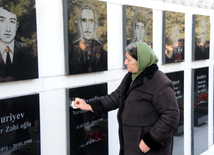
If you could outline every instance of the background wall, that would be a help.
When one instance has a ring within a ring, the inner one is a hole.
[[[107,3],[108,37],[108,71],[102,72],[65,76],[64,36],[63,23],[63,0],[58,0],[44,1],[36,0],[37,18],[38,46],[39,72],[39,79],[4,83],[0,83],[0,99],[36,93],[40,93],[41,144],[41,155],[65,155],[69,154],[69,150],[68,145],[69,141],[68,124],[68,106],[66,103],[66,88],[70,88],[96,84],[104,82],[108,82],[108,92],[110,93],[116,88],[127,71],[123,67],[122,56],[123,52],[122,41],[122,23],[122,5],[130,5],[153,8],[153,48],[159,59],[158,66],[164,73],[184,70],[184,95],[184,107],[185,111],[184,118],[184,149],[186,155],[190,155],[191,143],[191,105],[186,103],[191,103],[191,68],[209,67],[209,140],[209,146],[213,145],[213,70],[214,58],[213,54],[214,46],[213,42],[214,38],[214,10],[165,2],[148,0],[149,1],[135,0],[101,0]],[[185,13],[185,62],[174,64],[168,64],[162,65],[162,14],[164,10],[179,12]],[[207,15],[211,17],[210,60],[191,61],[192,17],[193,14]],[[119,150],[117,123],[116,115],[117,111],[113,111],[109,113],[109,155],[117,155]]]

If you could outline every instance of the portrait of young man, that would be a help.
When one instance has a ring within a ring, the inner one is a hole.
[[[146,42],[152,49],[153,47],[153,10],[149,8],[133,6],[129,5],[124,5],[123,8],[124,23],[126,23],[127,24],[123,24],[123,31],[124,36],[122,37],[126,38],[123,44],[124,48],[131,43],[136,42]],[[126,52],[127,51],[123,50],[123,62],[125,61],[126,57]],[[126,68],[126,65],[123,64],[123,67]]]
[[[127,23],[126,27],[127,33],[126,31],[127,35],[126,37],[127,39],[127,44],[134,42],[146,42],[152,49],[152,32],[153,30],[151,29],[153,20],[152,14],[152,10],[147,8],[143,8],[130,6],[126,6],[126,11],[132,10],[136,10],[132,13],[129,14],[133,14],[132,16],[128,16],[126,17]],[[131,27],[129,27],[129,25],[134,25]],[[129,21],[129,18],[133,20]]]
[[[147,40],[145,40],[146,32],[146,21],[145,16],[143,12],[139,12],[139,14],[138,12],[135,18],[135,35],[136,39],[135,37],[135,42],[142,42]]]
[[[97,29],[99,26],[96,10],[91,6],[93,5],[85,4],[87,5],[83,5],[79,12],[80,14],[78,26],[79,26],[80,34],[79,32],[80,38],[78,39],[73,41],[72,44],[73,44],[71,48],[70,47],[69,64],[69,74],[74,74],[87,73],[107,70],[107,52],[103,47],[103,43],[101,43],[101,41],[97,39]]]
[[[19,11],[18,7],[19,1],[11,0],[3,0],[1,1],[0,2],[0,82],[4,82],[21,80],[37,78],[38,76],[38,70],[37,57],[35,62],[35,59],[33,56],[33,46],[32,48],[29,44],[22,42],[22,40],[21,39],[17,37],[17,32],[21,23],[19,21],[20,16],[19,15]],[[30,29],[28,33],[36,33],[36,30],[32,32]],[[26,26],[29,22],[26,21],[25,26],[25,30],[27,26]],[[28,10],[25,8],[21,8],[19,9],[24,9]],[[21,3],[25,3],[23,0]],[[30,40],[33,38],[27,38]],[[12,8],[16,8],[17,9],[12,9]],[[25,38],[26,39],[24,35],[23,38]],[[33,4],[32,1],[31,4]],[[36,27],[35,24],[34,27]],[[16,11],[11,11],[14,10]]]

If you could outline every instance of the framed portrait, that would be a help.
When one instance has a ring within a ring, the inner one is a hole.
[[[123,7],[123,50],[124,48],[123,54],[123,58],[124,62],[126,58],[125,53],[126,55],[125,47],[129,44],[135,42],[146,42],[152,49],[153,39],[153,10],[150,8],[139,7],[135,6],[125,5]],[[125,64],[124,67],[126,67]]]
[[[180,71],[176,72],[166,73],[167,77],[173,82],[175,95],[177,100],[178,105],[180,112],[180,118],[178,126],[175,128],[174,133],[175,136],[180,135],[184,132],[184,125],[183,127],[184,123],[184,71]]]
[[[209,55],[210,41],[210,16],[197,15],[193,15],[193,25],[192,34],[193,32],[192,39],[192,60],[200,60],[209,59]]]
[[[65,32],[69,35],[67,36],[68,44],[67,51],[66,56],[66,63],[67,68],[66,70],[68,75],[77,74],[95,72],[103,71],[107,70],[107,11],[107,3],[95,0],[66,0],[67,14],[67,19],[66,25],[67,31]]]
[[[0,3],[0,41],[0,82],[16,81],[21,80],[31,79],[38,78],[38,68],[37,45],[37,40],[36,17],[36,9],[35,0],[1,0]]]
[[[0,153],[1,155],[6,154],[22,155],[26,154],[31,155],[31,154],[40,155],[40,123],[39,100],[39,94],[31,94],[33,95],[21,96],[12,98],[2,99],[0,101]]]
[[[185,14],[183,13],[167,11],[164,11],[163,14],[163,29],[162,50],[162,56],[163,64],[172,63],[184,62],[185,48],[185,40],[184,42],[185,36]]]
[[[208,67],[206,67],[202,68],[192,69],[193,83],[194,91],[192,95],[193,101],[192,106],[194,110],[193,109],[194,117],[194,126],[199,126],[205,123],[208,119],[208,85],[209,87],[208,78]]]
[[[93,155],[97,154],[104,155],[108,155],[108,116],[107,112],[102,114],[101,116],[92,117],[88,111],[77,109],[71,107],[69,111],[70,119],[70,155]],[[107,95],[107,83],[100,83],[102,84],[93,85],[82,87],[67,89],[68,99],[69,97],[69,104],[75,97],[79,97],[83,99],[87,102],[93,100],[101,98],[106,95]]]

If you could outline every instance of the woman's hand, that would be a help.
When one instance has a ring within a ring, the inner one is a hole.
[[[140,150],[144,153],[146,153],[151,149],[143,142],[145,141],[141,140],[139,146]]]
[[[76,97],[74,103],[74,107],[76,107],[82,110],[85,110],[93,112],[93,111],[92,107],[88,104],[82,99]]]

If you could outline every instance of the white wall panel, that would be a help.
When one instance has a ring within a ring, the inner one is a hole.
[[[40,119],[41,133],[40,131],[41,137],[41,154],[60,155],[66,155],[67,153],[67,139],[68,135],[66,135],[67,131],[66,116],[66,110],[67,106],[66,105],[65,90],[63,89],[58,89],[60,90],[49,91],[41,93],[40,94]]]

